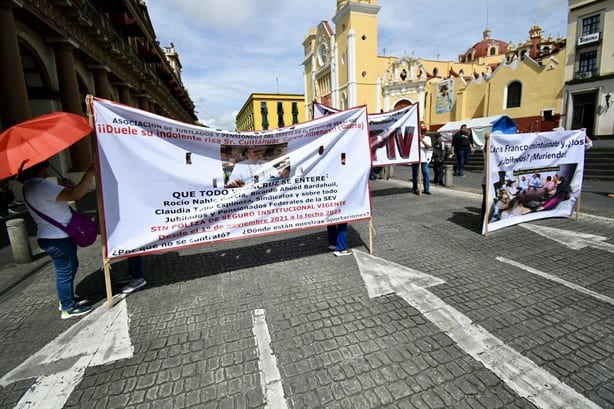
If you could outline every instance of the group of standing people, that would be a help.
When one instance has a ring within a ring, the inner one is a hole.
[[[65,226],[70,222],[72,215],[69,204],[81,199],[88,191],[89,187],[97,172],[96,166],[92,165],[87,169],[79,183],[75,184],[65,179],[60,184],[49,181],[48,162],[43,162],[21,172],[18,176],[18,180],[23,183],[23,196],[27,207],[37,226],[37,238],[40,248],[51,256],[56,274],[56,287],[62,319],[80,316],[89,313],[92,308],[88,301],[75,296],[74,282],[79,264],[76,246],[66,232],[39,215],[41,213]],[[434,141],[426,133],[424,123],[420,135],[420,162],[412,165],[413,192],[419,194],[418,182],[419,172],[423,173],[423,194],[431,195],[430,186],[429,163],[433,160],[434,174],[434,182],[443,185],[443,164],[446,157],[446,146],[441,135],[437,134]],[[245,160],[236,164],[225,187],[238,187],[248,183],[257,182],[257,175],[262,174],[259,168],[266,165],[259,152],[255,147],[248,147],[244,152]],[[454,135],[451,153],[457,152],[457,174],[464,176],[464,165],[473,147],[473,141],[464,124],[458,133]],[[347,222],[327,226],[329,248],[336,257],[352,254],[347,248]],[[130,278],[126,280],[121,292],[130,293],[139,290],[147,284],[144,278],[143,259],[140,255],[128,258],[128,270]],[[276,169],[278,177],[288,177],[289,166],[282,171]],[[2,184],[2,191],[8,194],[8,190]]]
[[[81,316],[90,312],[92,308],[90,301],[76,295],[74,282],[79,265],[76,245],[65,231],[47,219],[51,219],[64,226],[68,225],[73,215],[69,203],[83,199],[97,173],[97,168],[94,164],[88,168],[77,185],[64,178],[61,183],[55,183],[49,180],[49,162],[43,162],[20,172],[17,178],[23,185],[22,193],[28,210],[37,226],[37,240],[39,247],[51,256],[55,272],[56,289],[59,301],[60,318],[65,319]],[[250,147],[245,150],[246,160],[242,163],[238,163],[229,181],[232,187],[239,187],[246,183],[256,183],[255,176],[258,172],[255,168],[251,171],[250,166],[259,166],[264,164],[257,149]],[[128,294],[143,288],[147,283],[144,277],[143,256],[133,256],[128,258],[128,276],[124,279],[115,279],[114,283],[123,284],[122,293]],[[328,226],[327,231],[329,248],[336,257],[352,254],[347,248],[347,222]],[[15,199],[8,185],[2,184],[3,201],[11,202]],[[276,169],[278,177],[288,177],[289,166]]]
[[[420,194],[418,179],[420,171],[422,173],[423,187],[422,193],[430,195],[430,186],[429,163],[432,163],[433,169],[433,183],[444,186],[444,163],[447,157],[456,156],[455,169],[455,175],[465,177],[464,168],[471,154],[474,150],[474,142],[471,133],[464,123],[458,132],[453,137],[450,151],[440,133],[435,133],[434,140],[426,134],[426,126],[422,123],[419,143],[420,151],[420,163],[415,163],[411,165],[412,169],[412,192],[415,194]]]

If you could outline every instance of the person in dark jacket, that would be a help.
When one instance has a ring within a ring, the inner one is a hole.
[[[464,170],[465,164],[468,162],[470,154],[474,151],[474,142],[470,131],[464,123],[458,132],[453,135],[452,144],[452,154],[456,156],[456,170],[458,176],[465,177]]]
[[[447,147],[445,143],[441,134],[437,133],[434,137],[432,159],[434,177],[433,182],[435,184],[444,185],[444,162],[446,158],[447,152]]]

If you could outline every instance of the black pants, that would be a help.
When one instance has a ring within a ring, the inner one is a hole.
[[[443,184],[444,182],[444,162],[442,161],[435,161],[437,160],[433,161],[433,168],[434,178],[433,183],[438,183]]]

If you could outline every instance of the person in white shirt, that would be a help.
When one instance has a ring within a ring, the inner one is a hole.
[[[430,190],[430,186],[429,163],[431,159],[433,151],[430,137],[421,132],[419,144],[420,148],[420,163],[411,164],[412,170],[412,190],[414,194],[419,194],[418,175],[420,169],[422,173],[423,183],[424,188],[423,193],[429,195],[431,194]]]
[[[31,215],[37,226],[37,234],[39,247],[50,255],[54,265],[56,277],[56,285],[61,311],[61,318],[65,319],[86,314],[91,311],[92,307],[81,303],[74,297],[74,281],[79,265],[77,254],[77,248],[67,233],[38,215],[31,207],[35,208],[41,213],[55,220],[65,226],[70,222],[72,215],[68,202],[79,200],[87,193],[91,182],[97,171],[96,165],[92,165],[87,170],[79,183],[75,185],[68,180],[64,180],[63,185],[56,184],[48,180],[49,175],[47,162],[43,162],[21,172],[18,176],[18,180],[23,183],[23,190],[24,200]]]

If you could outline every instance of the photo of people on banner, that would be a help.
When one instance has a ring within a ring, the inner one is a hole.
[[[555,208],[560,202],[571,198],[570,183],[574,175],[577,164],[563,164],[557,167],[540,169],[527,169],[516,171],[511,175],[506,175],[505,171],[499,171],[499,180],[493,184],[495,196],[489,212],[490,218],[489,222],[493,223],[508,218],[551,209]]]
[[[290,177],[290,159],[287,153],[288,149],[288,143],[283,144],[269,145],[260,146],[256,145],[246,147],[241,147],[226,145],[221,145],[221,155],[224,177],[224,187],[229,188],[239,187],[249,184],[286,178]]]
[[[438,92],[436,96],[436,114],[451,112],[453,108],[454,104],[454,79],[449,79],[447,80],[443,80],[437,83]]]
[[[489,182],[486,188],[487,207],[483,228],[483,233],[523,222],[550,217],[571,217],[574,211],[582,188],[586,135],[584,130],[560,131],[519,134],[504,134],[497,132],[492,133],[487,144],[488,151],[486,167]]]
[[[367,120],[366,107],[359,107],[289,127],[261,132],[240,132],[222,131],[184,123],[107,100],[94,98],[92,104],[99,158],[105,246],[108,258],[142,254],[216,242],[354,221],[371,219],[371,209],[368,177],[371,157]]]

